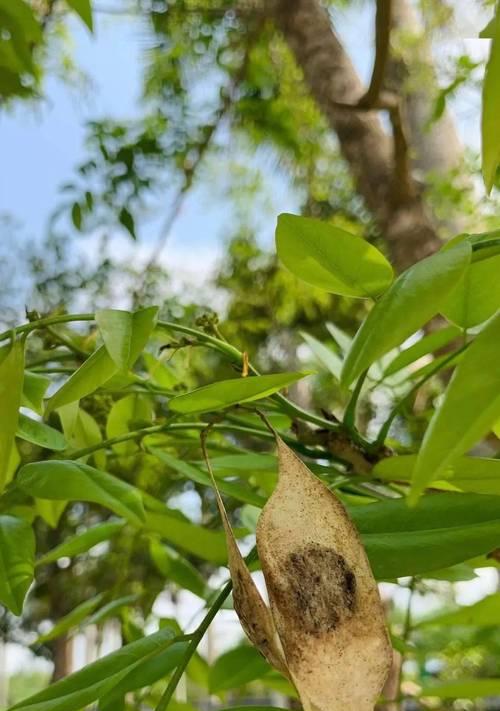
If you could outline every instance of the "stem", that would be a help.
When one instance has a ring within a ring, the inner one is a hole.
[[[345,411],[343,422],[344,427],[350,432],[355,430],[355,420],[356,410],[362,388],[368,372],[366,369],[359,377],[348,404]]]
[[[415,590],[416,581],[415,577],[412,577],[408,588],[409,590],[409,595],[405,618],[403,628],[402,639],[405,644],[408,642],[411,632],[412,626],[412,622],[411,618],[413,597]],[[398,684],[398,697],[402,704],[404,698],[401,691],[401,687],[403,672],[403,666],[405,659],[405,648],[402,649],[400,662]]]
[[[223,588],[200,624],[193,634],[186,650],[179,664],[171,678],[165,691],[156,707],[155,711],[165,711],[185,670],[207,630],[213,620],[232,590],[232,581],[229,581]]]
[[[66,314],[48,317],[19,326],[15,328],[16,333],[28,333],[56,324],[72,322],[87,321],[93,321],[95,318],[93,313],[82,313],[80,314]],[[0,341],[10,338],[13,328],[0,333]]]

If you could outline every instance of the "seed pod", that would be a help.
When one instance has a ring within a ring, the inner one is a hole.
[[[289,677],[280,641],[277,634],[271,613],[261,596],[257,587],[240,552],[236,541],[208,458],[204,449],[206,463],[212,482],[225,533],[228,552],[228,564],[233,584],[233,605],[248,638],[274,668]]]
[[[309,470],[285,443],[277,437],[279,461],[279,478],[277,487],[261,513],[257,529],[257,547],[269,596],[273,621],[281,642],[290,676],[298,691],[305,709],[317,708],[321,711],[372,711],[386,679],[392,662],[392,655],[379,593],[360,539],[342,504]]]

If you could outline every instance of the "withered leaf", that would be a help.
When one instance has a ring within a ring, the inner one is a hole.
[[[261,596],[257,587],[240,552],[229,521],[208,457],[206,457],[207,466],[213,485],[219,510],[222,520],[226,537],[228,553],[228,564],[233,584],[233,604],[247,637],[263,655],[270,664],[285,675],[289,676],[280,642],[274,624],[271,613]]]
[[[279,480],[276,488],[263,510],[257,526],[257,547],[269,596],[273,621],[280,638],[291,679],[297,688],[305,709],[317,708],[321,711],[372,711],[386,679],[392,662],[392,652],[385,624],[383,606],[362,543],[342,504],[310,471],[285,443],[277,436],[279,463]]]

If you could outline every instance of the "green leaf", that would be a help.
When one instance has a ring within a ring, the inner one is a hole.
[[[54,500],[85,501],[99,504],[122,516],[135,525],[142,525],[145,519],[141,494],[135,487],[111,475],[84,464],[72,461],[55,460],[29,463],[22,467],[17,478],[18,486],[28,494],[37,497]]]
[[[178,666],[187,648],[188,642],[175,642],[166,649],[158,653],[147,658],[143,662],[136,665],[133,670],[116,685],[105,695],[100,698],[102,699],[99,709],[101,709],[101,703],[107,704],[110,700],[136,690],[153,684]],[[110,704],[110,710],[115,711],[116,707]]]
[[[44,448],[56,451],[63,451],[68,445],[62,433],[42,422],[32,419],[21,413],[19,416],[17,431],[17,436],[22,439]]]
[[[25,596],[33,580],[34,574],[35,540],[31,525],[23,519],[9,515],[0,515],[0,603],[4,605],[15,615],[21,615]]]
[[[91,394],[100,387],[116,373],[117,367],[106,350],[105,346],[101,346],[80,366],[51,398],[47,401],[46,414],[64,405],[77,401],[86,396]]]
[[[342,361],[336,353],[330,348],[312,336],[301,331],[300,334],[309,347],[316,358],[321,364],[325,368],[334,376],[336,380],[340,380],[340,376],[342,368]]]
[[[236,688],[255,680],[270,671],[269,665],[257,650],[253,647],[247,645],[243,645],[232,649],[219,656],[209,673],[209,688],[211,693],[215,693],[226,690]]]
[[[201,598],[205,598],[212,592],[205,582],[203,578],[195,567],[173,550],[162,544],[153,538],[150,543],[150,554],[152,559],[160,573],[165,577],[168,582],[172,582],[176,584],[182,589],[186,589]]]
[[[130,594],[112,600],[96,611],[86,620],[85,625],[98,625],[106,620],[117,616],[117,612],[122,610],[122,608],[127,607],[137,602],[140,597],[140,594]]]
[[[418,627],[431,625],[448,626],[496,626],[500,625],[500,593],[494,593],[471,605],[462,607],[453,612],[435,615],[423,620],[418,623]]]
[[[448,465],[469,449],[490,430],[500,416],[500,370],[498,366],[500,359],[500,313],[484,329],[464,353],[446,390],[444,398],[439,408],[434,414],[424,437],[415,467],[411,498],[414,503],[419,494],[431,480],[439,478]]]
[[[35,644],[44,644],[57,638],[80,626],[99,605],[104,600],[104,594],[101,593],[80,604],[66,615],[57,620],[50,631],[38,637]]]
[[[71,8],[79,15],[82,20],[87,26],[92,33],[93,29],[93,21],[91,4],[90,0],[66,0],[67,4]]]
[[[51,383],[51,380],[45,376],[26,370],[24,374],[23,391],[21,401],[21,405],[28,408],[41,415],[43,411],[43,399],[47,389]]]
[[[94,418],[88,413],[79,407],[78,400],[58,408],[58,412],[66,439],[73,449],[82,449],[96,445],[102,442],[102,437],[100,429]],[[106,465],[106,454],[104,448],[94,452],[86,457],[80,459],[85,463],[89,459],[93,459],[97,468],[101,469],[105,469]]]
[[[463,328],[467,329],[482,323],[494,315],[500,306],[500,280],[497,276],[500,272],[500,255],[497,254],[478,261],[473,259],[460,278],[458,282],[449,294],[441,311],[447,318]],[[467,241],[472,245],[489,241],[492,235],[488,233],[473,235],[460,235],[445,246],[446,250],[459,242]],[[473,252],[474,256],[481,252]]]
[[[158,307],[151,307],[132,312],[120,310],[107,309],[96,312],[95,317],[107,351],[119,369],[125,371],[133,366],[146,344],[156,323],[158,311]]]
[[[498,696],[500,693],[500,678],[489,678],[485,679],[473,679],[435,683],[423,686],[418,696],[422,697],[453,698],[469,699],[493,696]]]
[[[0,474],[0,494],[7,483],[7,476],[18,423],[19,409],[21,402],[24,373],[24,343],[18,340],[9,346],[0,349]]]
[[[276,232],[276,245],[278,256],[286,267],[298,278],[312,285],[333,293],[349,296],[365,298],[379,294],[388,288],[393,278],[393,269],[382,253],[367,241],[336,226],[314,219],[285,213],[279,215]]]
[[[344,362],[342,380],[347,385],[352,382],[376,360],[401,343],[439,312],[447,296],[458,280],[470,261],[471,247],[465,241],[451,249],[440,252],[419,262],[400,275],[390,288],[377,302],[360,327]]]
[[[491,28],[493,37],[488,61],[485,72],[482,97],[482,122],[481,126],[482,140],[482,172],[487,193],[490,192],[495,180],[496,171],[500,161],[500,141],[499,136],[500,118],[500,7],[497,6],[494,24]]]
[[[410,509],[403,498],[364,506],[349,507],[349,512],[360,533],[376,578],[390,580],[398,577],[422,574],[448,567],[493,550],[498,547],[500,531],[500,497],[456,493],[423,496],[416,508]]]
[[[249,402],[264,398],[277,392],[309,374],[308,372],[295,372],[236,378],[217,382],[204,386],[185,394],[172,398],[169,402],[170,410],[184,414],[201,413],[225,408],[243,402]]]
[[[166,452],[150,446],[148,450],[162,462],[179,473],[184,477],[211,489],[213,488],[210,478],[206,472],[188,463],[178,459]],[[218,487],[220,491],[240,501],[262,508],[265,503],[265,499],[248,487],[233,481],[226,481],[223,479],[218,479]]]
[[[170,628],[166,627],[158,632],[127,645],[57,682],[40,692],[11,707],[10,711],[78,711],[106,694],[123,680],[134,673],[137,668],[149,659],[157,656],[173,643],[175,632]]]
[[[112,438],[127,433],[132,430],[142,427],[152,422],[153,412],[151,401],[147,396],[137,394],[133,394],[124,397],[114,403],[109,413],[106,428],[106,433],[108,438]],[[133,455],[138,449],[138,445],[134,442],[126,442],[113,445],[113,450],[118,454],[122,456]]]
[[[413,345],[400,352],[389,364],[384,371],[384,377],[387,377],[397,372],[403,368],[415,362],[427,354],[432,353],[446,345],[461,334],[461,329],[452,325],[447,327],[433,332],[421,338]]]
[[[56,528],[63,513],[67,505],[68,501],[55,501],[39,498],[35,498],[35,508],[36,512],[50,527],[54,529]]]
[[[455,487],[465,492],[472,492],[483,494],[500,495],[500,459],[473,457],[463,456],[448,465],[439,475],[438,480],[432,480],[428,482],[438,486],[440,482],[450,483]],[[418,455],[404,455],[396,457],[392,457],[379,461],[375,466],[373,472],[375,476],[386,480],[410,482]]]
[[[133,216],[127,208],[123,207],[120,211],[119,216],[119,221],[122,226],[126,229],[134,240],[138,239],[137,238],[135,227],[135,222]]]
[[[217,564],[226,564],[227,558],[225,537],[223,531],[213,531],[196,525],[166,509],[164,513],[146,512],[146,528],[150,531],[156,533],[175,546],[204,560]]]
[[[71,216],[72,222],[75,228],[79,231],[81,231],[82,225],[82,211],[81,206],[78,202],[74,202],[71,209]]]
[[[39,558],[36,562],[37,566],[54,562],[63,557],[73,557],[89,550],[99,543],[110,539],[122,530],[125,524],[124,520],[95,525],[84,532],[68,538],[63,542]]]

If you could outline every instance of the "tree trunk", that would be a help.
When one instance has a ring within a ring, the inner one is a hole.
[[[72,670],[72,640],[67,635],[63,635],[56,639],[52,644],[54,668],[52,676],[52,681],[54,682],[70,674]]]
[[[353,111],[339,108],[338,103],[355,104],[364,93],[364,88],[349,58],[334,31],[328,14],[317,0],[277,0],[269,6],[275,21],[293,52],[311,93],[338,137],[341,151],[349,166],[359,192],[372,212],[387,243],[394,263],[400,271],[440,248],[439,237],[424,204],[417,184],[410,178],[410,190],[402,190],[395,178],[394,141],[384,130],[377,112]]]

